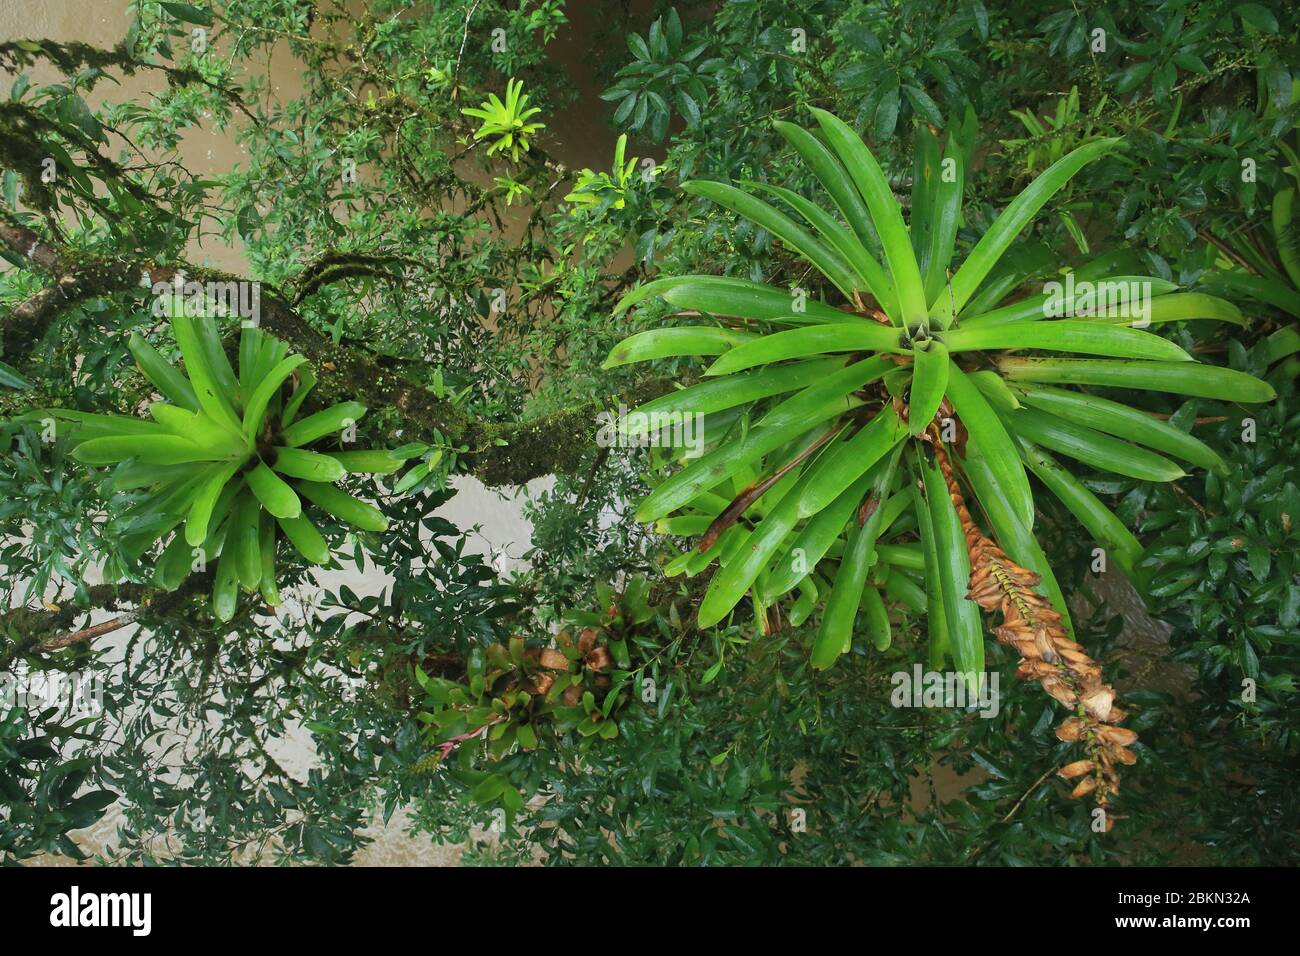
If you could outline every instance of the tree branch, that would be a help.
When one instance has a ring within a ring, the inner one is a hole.
[[[469,472],[490,486],[518,485],[547,474],[573,471],[591,449],[595,416],[606,404],[596,400],[545,416],[521,421],[494,423],[463,411],[395,368],[391,360],[383,360],[354,345],[341,349],[302,318],[284,294],[262,285],[260,327],[283,340],[313,363],[319,380],[312,400],[326,403],[356,399],[371,409],[393,409],[399,418],[403,439],[435,441],[435,432],[452,444],[469,448],[459,457]],[[180,276],[198,282],[247,282],[251,280],[183,263],[163,265],[68,257],[53,243],[12,219],[0,223],[0,245],[33,270],[53,276],[53,284],[10,311],[0,322],[0,342],[11,365],[27,357],[60,312],[69,305],[93,296],[142,291],[157,282],[172,283]],[[643,379],[609,402],[636,405],[665,393],[672,385],[666,378]]]

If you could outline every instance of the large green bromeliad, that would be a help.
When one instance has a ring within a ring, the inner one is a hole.
[[[71,430],[74,457],[87,465],[117,465],[112,481],[118,491],[146,489],[146,497],[125,515],[128,531],[123,543],[127,559],[139,560],[162,538],[173,535],[156,559],[153,583],[174,590],[194,570],[217,560],[211,603],[218,619],[229,620],[235,612],[239,587],[257,591],[273,606],[279,603],[275,566],[276,546],[282,535],[313,565],[331,561],[330,547],[305,512],[304,500],[362,531],[385,531],[388,522],[382,512],[333,485],[347,473],[392,473],[404,463],[401,450],[308,450],[306,446],[345,436],[367,410],[359,402],[343,402],[301,418],[298,413],[316,381],[303,355],[290,355],[286,344],[254,327],[241,329],[238,373],[226,357],[212,317],[188,315],[178,303],[170,322],[184,362],[184,375],[137,333],[128,345],[142,372],[165,399],[148,406],[152,420],[51,408],[34,410],[24,417],[56,420]]]
[[[640,332],[614,347],[607,366],[674,356],[716,356],[703,382],[652,401],[622,423],[625,434],[645,436],[669,415],[705,415],[706,452],[658,483],[636,513],[667,532],[702,535],[697,547],[670,564],[669,572],[694,574],[719,564],[699,609],[700,625],[715,625],[749,592],[761,624],[774,601],[797,589],[789,615],[800,623],[827,594],[812,661],[824,668],[849,648],[859,609],[876,646],[887,646],[891,631],[881,592],[928,614],[931,661],[938,667],[948,656],[966,674],[983,670],[984,648],[978,609],[967,596],[970,563],[957,498],[945,489],[945,467],[972,491],[992,535],[1011,559],[1040,576],[1045,593],[1070,628],[1060,590],[1032,530],[1036,513],[1028,473],[1057,495],[1119,565],[1130,571],[1142,548],[1127,528],[1051,452],[1130,478],[1166,482],[1184,475],[1182,464],[1222,468],[1216,453],[1189,434],[1130,406],[1070,386],[1143,389],[1236,402],[1262,402],[1274,396],[1266,382],[1232,370],[1204,365],[1145,326],[1194,319],[1243,322],[1232,304],[1152,277],[1109,274],[1119,258],[1108,255],[1076,271],[1061,289],[1004,303],[1025,278],[1007,251],[1036,214],[1082,167],[1118,145],[1112,138],[1085,144],[1052,165],[1005,208],[960,263],[954,262],[970,136],[950,136],[943,149],[928,128],[919,131],[909,225],[877,161],[854,130],[828,112],[815,111],[819,132],[780,122],[776,126],[818,179],[840,216],[787,189],[761,183],[690,182],[683,187],[752,221],[812,264],[844,297],[842,308],[757,282],[706,275],[660,278],[630,292],[618,311],[655,296],[705,322]],[[803,222],[758,197],[760,191],[785,203]]]

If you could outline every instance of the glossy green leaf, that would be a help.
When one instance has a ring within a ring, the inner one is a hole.
[[[345,401],[313,414],[284,429],[283,436],[285,446],[298,447],[315,441],[328,435],[340,433],[350,425],[354,425],[366,413],[366,407],[360,403],[352,401]]]
[[[601,367],[608,368],[668,357],[719,355],[754,338],[749,334],[711,326],[693,326],[655,329],[637,333],[625,339],[613,348]]]
[[[132,333],[128,346],[142,373],[159,391],[165,397],[178,405],[191,411],[198,411],[200,407],[197,397],[189,380],[176,369],[138,333]]]
[[[275,456],[272,467],[275,471],[291,477],[320,482],[333,482],[343,477],[347,472],[346,466],[334,455],[326,455],[295,448],[277,447],[273,449]]]
[[[950,363],[947,349],[943,343],[937,340],[930,340],[916,345],[913,351],[913,373],[909,391],[908,410],[909,431],[914,435],[919,435],[927,429],[937,413],[947,389]]]
[[[298,517],[291,519],[277,519],[277,523],[288,539],[305,559],[315,565],[327,565],[331,558],[329,547],[312,522],[304,514]]]
[[[641,405],[629,412],[620,424],[620,432],[629,435],[643,434],[653,430],[655,417],[690,414],[705,415],[814,384],[826,376],[845,367],[846,358],[838,357],[817,359],[729,375],[677,390]]]
[[[1105,138],[1080,146],[1050,166],[1012,200],[977,243],[950,281],[951,296],[958,314],[963,309],[1015,239],[1050,199],[1084,166],[1113,148],[1121,141],[1117,138]],[[946,296],[940,295],[936,301],[937,313],[948,314],[951,310]]]
[[[232,463],[211,465],[186,519],[185,538],[190,547],[200,547],[210,534],[210,522],[218,499],[239,468],[241,463]]]
[[[1067,470],[1031,442],[1019,438],[1018,442],[1027,465],[1093,536],[1097,542],[1110,550],[1124,569],[1131,575],[1136,561],[1143,551],[1142,546],[1128,529],[1098,498]]]
[[[281,361],[259,381],[246,403],[242,425],[244,434],[250,441],[256,436],[264,421],[266,409],[276,392],[295,369],[307,361],[304,355],[293,355]]]
[[[829,597],[820,622],[811,657],[812,667],[824,670],[851,648],[854,624],[863,595],[867,572],[873,561],[874,549],[880,532],[884,510],[882,506],[894,479],[901,448],[896,448],[887,465],[882,468],[871,489],[870,497],[877,505],[861,525],[855,521]]]
[[[788,203],[825,238],[852,268],[859,282],[853,288],[865,290],[878,301],[886,314],[892,317],[898,314],[897,304],[894,300],[892,283],[881,266],[857,237],[830,214],[811,201],[787,189],[769,184],[754,182],[745,184],[752,188],[761,189],[779,197]]]
[[[717,316],[729,316],[761,321],[780,320],[787,323],[843,322],[848,314],[816,300],[802,300],[790,291],[778,289],[766,284],[728,277],[700,276],[662,277],[633,289],[620,300],[615,310],[616,315],[637,303],[657,294],[679,309],[696,311]]]
[[[925,497],[933,534],[933,545],[938,572],[937,584],[943,602],[945,622],[948,629],[948,645],[956,668],[973,692],[983,678],[985,655],[983,632],[978,606],[966,597],[971,568],[962,527],[945,482],[937,463],[921,461],[925,490]]]
[[[1035,518],[1035,508],[1028,478],[1020,461],[1016,446],[999,417],[973,382],[973,378],[953,364],[950,369],[947,393],[955,411],[967,430],[970,442],[988,464],[992,483],[1005,498],[1012,512],[1026,529],[1032,530]]]
[[[924,321],[927,314],[924,286],[912,247],[910,237],[892,190],[877,161],[855,131],[841,120],[825,110],[812,109],[828,143],[846,168],[867,205],[881,241],[885,257],[898,297],[902,321],[909,326]]]
[[[378,532],[386,531],[389,521],[378,508],[360,500],[328,483],[298,481],[295,486],[300,494],[328,513],[362,530]]]
[[[263,463],[259,463],[246,477],[249,488],[269,513],[278,518],[292,518],[301,514],[301,502],[291,487]]]
[[[704,373],[709,376],[717,376],[783,360],[835,352],[902,352],[899,329],[881,324],[856,321],[847,323],[816,325],[774,333],[747,341],[722,354]]]
[[[1007,414],[1007,420],[1014,432],[1038,444],[1100,469],[1147,481],[1172,481],[1184,476],[1185,472],[1175,463],[1159,455],[1101,432],[1032,408],[1023,408]]]
[[[1129,328],[1065,319],[1042,322],[1015,323],[971,328],[961,327],[942,332],[942,339],[953,353],[975,350],[1039,349],[1147,360],[1178,362],[1190,362],[1193,358],[1177,345],[1154,334]]]
[[[888,360],[876,358],[859,362],[829,376],[780,403],[744,435],[733,439],[692,462],[663,482],[642,501],[636,513],[638,521],[652,522],[687,504],[697,496],[736,474],[744,466],[809,432],[822,423],[847,411],[852,406],[851,393],[884,374],[892,365]]]
[[[1024,358],[1005,356],[998,359],[997,366],[1006,378],[1017,381],[1106,386],[1158,391],[1238,402],[1265,402],[1277,397],[1274,389],[1266,382],[1236,370],[1197,363],[1176,363],[1091,359]]]
[[[1022,400],[1025,404],[1064,419],[1165,452],[1202,467],[1221,471],[1225,466],[1218,454],[1201,441],[1171,425],[1131,407],[1096,396],[1050,387],[1034,387],[1023,390]]]
[[[865,202],[843,165],[831,150],[810,131],[791,123],[776,121],[773,125],[784,138],[793,146],[827,192],[862,245],[872,252],[873,259],[880,248],[880,241]],[[896,296],[893,291],[892,283],[881,268],[880,273],[886,280],[890,300],[896,305]]]
[[[717,182],[696,180],[682,184],[681,189],[690,194],[702,196],[744,217],[769,232],[787,246],[801,255],[836,285],[846,298],[850,298],[859,284],[857,276],[841,254],[814,236],[789,217],[762,200],[728,184]]]

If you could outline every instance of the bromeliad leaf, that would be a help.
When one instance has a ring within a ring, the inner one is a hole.
[[[751,339],[750,334],[718,328],[706,327],[686,327],[680,328],[657,329],[638,333],[624,340],[612,350],[603,367],[607,368],[660,358],[683,356],[719,355]]]

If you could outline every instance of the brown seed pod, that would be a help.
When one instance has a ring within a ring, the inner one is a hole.
[[[1056,701],[1073,710],[1083,704],[1080,712],[1061,723],[1056,735],[1063,741],[1082,741],[1087,756],[1060,770],[1064,778],[1081,777],[1073,795],[1080,796],[1092,793],[1098,805],[1105,807],[1119,788],[1115,763],[1128,764],[1136,758],[1123,747],[1137,736],[1131,731],[1111,726],[1123,718],[1123,712],[1114,705],[1114,690],[1104,682],[1101,668],[1067,632],[1062,615],[1039,590],[1040,576],[1013,561],[971,518],[946,448],[933,424],[925,435],[935,455],[961,526],[971,569],[967,597],[985,610],[1001,612],[1001,625],[991,628],[999,643],[1013,647],[1020,655],[1016,676],[1037,680]],[[1107,831],[1114,822],[1107,819]]]
[[[1077,702],[1077,698],[1073,690],[1062,680],[1056,677],[1045,677],[1042,681],[1043,688],[1050,695],[1059,702],[1068,707],[1073,707]]]
[[[524,687],[530,693],[540,695],[545,695],[554,684],[554,678],[545,673],[536,675],[531,683]]]
[[[1050,663],[1054,663],[1057,659],[1057,655],[1050,635],[1046,627],[1040,626],[1034,630],[1034,639],[1035,645],[1038,651],[1038,656]]]
[[[1082,720],[1077,717],[1070,717],[1063,722],[1057,729],[1056,734],[1058,738],[1063,741],[1077,741],[1082,739],[1086,728]]]
[[[1137,760],[1136,754],[1124,747],[1120,746],[1116,746],[1108,748],[1110,754],[1116,762],[1130,766],[1136,764]]]
[[[1098,777],[1089,775],[1080,780],[1071,793],[1071,797],[1076,798],[1084,796],[1096,790],[1099,784]]]
[[[1090,662],[1090,657],[1077,646],[1072,647],[1068,646],[1063,646],[1058,640],[1054,642],[1057,651],[1064,659],[1072,664],[1084,662]]]
[[[1114,744],[1125,747],[1137,740],[1138,735],[1130,729],[1107,724],[1099,727],[1096,732],[1100,738],[1107,743]]]
[[[1016,677],[1023,679],[1039,680],[1054,675],[1057,670],[1056,666],[1043,661],[1033,660],[1022,660],[1017,668]]]
[[[1102,686],[1084,695],[1081,699],[1084,707],[1091,715],[1102,721],[1106,721],[1111,712],[1115,695],[1113,690],[1108,686]]]
[[[1071,763],[1061,768],[1058,772],[1059,776],[1068,780],[1089,773],[1095,769],[1095,763],[1088,759],[1083,759]]]

